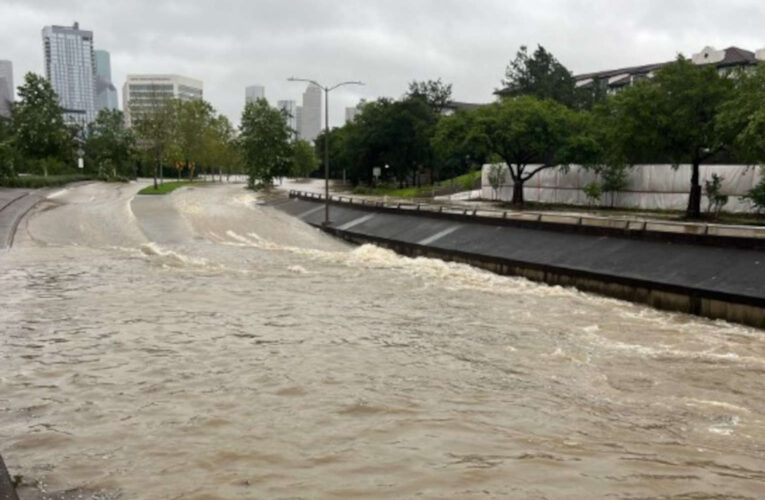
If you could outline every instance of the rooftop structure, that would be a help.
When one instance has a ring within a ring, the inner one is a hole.
[[[611,93],[617,92],[621,89],[645,78],[652,78],[656,71],[674,62],[668,61],[581,74],[573,76],[577,88],[588,87],[602,84]],[[691,61],[698,65],[714,65],[719,72],[726,74],[735,69],[752,67],[761,62],[765,62],[765,49],[755,52],[735,47],[719,50],[712,47],[706,47],[701,51],[691,56]]]

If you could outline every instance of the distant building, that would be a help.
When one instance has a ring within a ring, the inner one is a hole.
[[[258,99],[265,99],[265,90],[264,86],[258,85],[254,85],[246,87],[245,92],[245,103],[252,102]]]
[[[47,26],[43,28],[42,33],[45,61],[45,74],[59,98],[59,102],[64,110],[64,117],[67,122],[86,124],[94,120],[96,115],[95,96],[95,91],[93,39],[93,31],[79,30],[79,25],[76,21],[71,27],[55,26]]]
[[[638,81],[653,77],[656,71],[674,62],[674,60],[662,62],[574,75],[575,84],[577,88],[590,88],[594,90],[599,89],[610,94],[616,93]],[[749,69],[760,63],[765,62],[765,49],[754,52],[735,47],[719,50],[712,47],[706,47],[698,53],[691,55],[691,61],[696,65],[713,65],[720,74],[727,74],[736,69]],[[494,92],[499,95],[507,95],[511,93],[507,88]]]
[[[322,104],[322,92],[321,88],[311,83],[303,94],[301,124],[301,138],[307,141],[315,141],[321,130],[321,126],[322,112],[321,108]]]
[[[277,102],[277,106],[280,110],[284,111],[287,116],[287,123],[290,128],[294,131],[294,135],[297,136],[297,108],[295,100],[280,100]]]
[[[444,106],[441,111],[441,115],[448,116],[452,115],[455,113],[461,111],[468,111],[476,109],[488,104],[474,103],[455,101],[448,101]]]
[[[356,116],[359,112],[359,108],[357,107],[346,107],[345,110],[345,123],[349,123],[354,121]]]
[[[670,64],[675,61],[663,62],[576,75],[575,80],[577,88],[587,88],[599,86],[609,93],[616,93],[640,80],[653,77],[656,71]],[[743,69],[754,66],[760,62],[765,61],[765,53],[761,51],[757,53],[736,47],[731,47],[721,50],[717,50],[711,47],[705,47],[701,52],[692,55],[691,60],[696,65],[713,65],[722,74],[726,74],[735,69]]]
[[[111,77],[110,54],[104,50],[94,50],[95,90],[95,98],[96,114],[102,109],[108,109],[112,110],[118,108],[118,97],[116,87],[113,85]]]
[[[0,116],[10,117],[11,107],[14,99],[13,67],[11,61],[4,60],[0,60]]]
[[[175,98],[183,100],[203,99],[203,85],[202,81],[178,75],[149,75],[129,75],[123,87],[123,105],[126,125],[131,127],[133,121],[143,114],[150,112],[160,107],[164,101]]]
[[[295,115],[296,130],[297,132],[296,134],[297,138],[302,139],[303,135],[302,134],[302,115],[303,110],[302,106],[296,106]]]

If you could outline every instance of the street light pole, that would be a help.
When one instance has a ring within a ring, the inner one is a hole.
[[[325,101],[325,125],[324,148],[325,184],[325,218],[323,224],[325,226],[329,225],[330,221],[329,214],[329,156],[328,152],[329,132],[328,108],[329,93],[333,90],[345,85],[364,85],[364,83],[359,81],[350,81],[342,82],[330,87],[322,85],[314,80],[291,77],[287,81],[298,81],[311,83],[324,91]]]

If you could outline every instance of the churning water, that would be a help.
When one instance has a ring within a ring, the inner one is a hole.
[[[399,498],[765,498],[765,336],[762,331],[680,315],[428,259],[408,259],[372,246],[351,247],[258,202],[257,196],[237,186],[191,188],[163,197],[136,197],[137,185],[88,184],[61,191],[23,220],[14,247],[0,258],[0,450],[13,474],[21,474],[23,499]]]

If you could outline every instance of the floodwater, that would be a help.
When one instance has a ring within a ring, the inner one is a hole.
[[[421,499],[765,498],[765,335],[763,331],[676,314],[428,259],[407,259],[373,246],[351,247],[260,203],[257,196],[239,186],[195,187],[163,197],[135,197],[138,185],[89,184],[61,190],[21,223],[14,247],[0,256],[0,448],[12,474],[22,475],[22,499],[323,499],[327,498]]]

